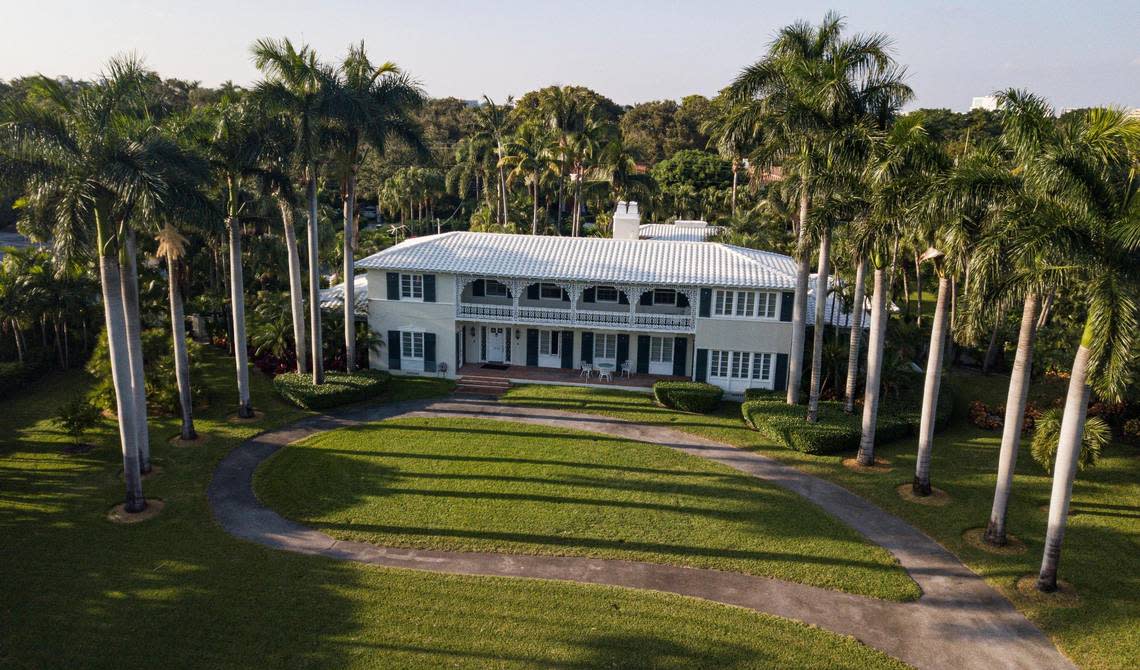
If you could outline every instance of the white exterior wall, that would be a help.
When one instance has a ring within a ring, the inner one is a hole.
[[[455,350],[455,308],[454,299],[455,281],[453,275],[436,274],[436,302],[427,302],[408,300],[388,300],[386,270],[368,270],[368,321],[370,328],[384,338],[386,346],[381,349],[378,356],[375,352],[370,354],[370,368],[388,370],[388,332],[392,330],[430,332],[436,335],[436,364],[447,363],[447,378],[454,378],[456,369]],[[421,371],[403,369],[393,372],[397,374],[417,374]]]
[[[791,347],[791,323],[777,320],[730,318],[713,318],[698,318],[696,329],[696,341],[690,365],[695,365],[696,349],[779,354],[789,354]],[[777,382],[775,374],[775,358],[772,359],[772,379],[767,382],[749,379],[728,379],[709,375],[706,367],[706,382],[722,387],[726,392],[738,394],[751,387],[774,388]],[[711,352],[705,366],[711,366]],[[693,376],[697,376],[694,369]]]

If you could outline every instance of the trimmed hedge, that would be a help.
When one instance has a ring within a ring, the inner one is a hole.
[[[744,397],[744,402],[755,401],[778,402],[783,402],[786,397],[786,392],[759,388],[750,388],[745,390]]]
[[[374,370],[358,370],[351,375],[335,372],[326,372],[324,384],[317,386],[312,384],[310,374],[288,373],[277,375],[273,380],[274,387],[283,398],[295,405],[309,410],[321,410],[368,399],[379,395],[386,387],[391,375],[385,371]]]
[[[749,426],[790,449],[811,454],[824,454],[857,451],[862,433],[862,413],[846,414],[840,401],[820,402],[819,422],[813,424],[805,422],[806,407],[762,400],[752,400],[742,404],[742,416]],[[920,395],[915,402],[884,402],[880,404],[875,443],[881,444],[917,435],[920,421],[921,401]],[[947,425],[953,413],[954,395],[951,389],[943,387],[940,392],[935,430],[941,430]]]
[[[659,381],[654,384],[653,389],[654,396],[657,402],[664,406],[684,411],[699,413],[709,413],[717,408],[723,396],[723,391],[720,387],[710,384],[698,382],[678,381]]]

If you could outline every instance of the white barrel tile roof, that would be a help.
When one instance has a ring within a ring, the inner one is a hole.
[[[791,257],[716,243],[683,241],[625,240],[464,232],[450,232],[410,239],[357,262],[356,268],[481,275],[568,281],[792,289],[795,283],[795,264]]]
[[[690,241],[697,242],[706,241],[710,237],[721,232],[723,228],[719,226],[680,226],[672,224],[642,224],[639,228],[639,234],[642,238],[665,241]]]

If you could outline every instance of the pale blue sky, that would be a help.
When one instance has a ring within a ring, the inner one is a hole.
[[[695,93],[714,94],[746,64],[758,58],[777,27],[802,17],[817,22],[830,7],[846,15],[851,29],[884,31],[895,38],[897,57],[908,66],[919,106],[967,109],[971,97],[1009,86],[1028,87],[1060,107],[1112,104],[1140,107],[1140,3],[1123,1],[1084,2],[1069,0],[924,2],[920,0],[885,0],[873,3],[797,2],[589,0],[476,2],[237,0],[6,0],[0,14],[0,79],[37,72],[90,78],[111,55],[133,49],[164,75],[200,80],[211,86],[227,79],[246,84],[257,78],[248,54],[249,44],[259,36],[288,36],[311,43],[325,59],[339,58],[350,41],[364,38],[374,58],[394,60],[417,77],[431,95],[476,98],[485,93],[500,98],[554,83],[587,85],[623,104]]]

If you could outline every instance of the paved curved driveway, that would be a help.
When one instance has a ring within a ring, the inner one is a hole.
[[[1070,669],[1074,667],[1033,624],[1016,611],[1012,604],[933,540],[911,526],[843,488],[766,457],[675,430],[642,425],[610,418],[545,409],[516,407],[487,401],[450,399],[405,402],[356,410],[334,416],[317,416],[250,439],[222,459],[207,492],[216,520],[232,535],[278,549],[378,565],[459,574],[543,578],[656,590],[696,597],[798,620],[854,637],[917,668],[993,670],[999,668]],[[778,580],[722,571],[618,560],[406,549],[339,540],[281,517],[257,501],[251,485],[256,467],[282,446],[322,431],[399,416],[487,418],[583,430],[666,446],[731,467],[802,495],[892,553],[924,592],[920,600],[908,603],[890,602]]]

